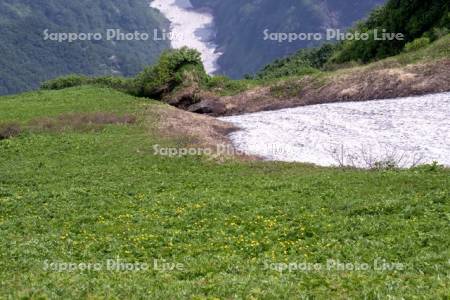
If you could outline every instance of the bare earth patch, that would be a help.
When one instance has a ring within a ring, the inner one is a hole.
[[[166,105],[159,106],[153,106],[149,108],[151,110],[149,115],[153,116],[157,116],[157,126],[151,126],[153,131],[154,129],[158,135],[166,137],[171,140],[176,142],[180,147],[193,148],[206,148],[211,149],[216,158],[236,157],[240,159],[249,160],[259,159],[254,156],[248,156],[237,152],[227,135],[239,129],[228,122],[221,121],[213,117],[192,113],[173,107]]]

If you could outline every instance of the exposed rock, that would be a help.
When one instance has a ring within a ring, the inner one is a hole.
[[[199,97],[200,90],[198,87],[194,86],[188,86],[190,87],[185,87],[172,93],[168,95],[164,96],[163,101],[171,105],[182,109],[186,109],[190,106],[202,100]]]
[[[190,86],[181,89],[165,97],[163,101],[171,105],[184,110],[201,114],[208,114],[217,116],[221,115],[225,112],[226,108],[224,104],[220,100],[217,96],[211,93],[203,91],[196,86]]]
[[[188,111],[196,113],[205,114],[216,116],[222,115],[226,110],[226,108],[224,104],[220,102],[212,100],[204,100],[200,102],[195,104],[188,107]]]

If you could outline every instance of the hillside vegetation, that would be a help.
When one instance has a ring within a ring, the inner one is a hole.
[[[329,60],[336,51],[336,45],[328,45],[315,49],[301,51],[297,55],[281,59],[266,67],[252,79],[232,80],[223,76],[210,76],[205,73],[199,54],[196,50],[185,48],[165,51],[156,64],[150,66],[133,78],[69,76],[48,81],[41,86],[45,89],[60,89],[82,85],[94,85],[112,88],[136,96],[155,99],[188,111],[218,116],[238,114],[314,104],[344,101],[359,101],[402,97],[450,91],[450,34],[431,42],[412,49],[405,49],[401,54],[367,64],[356,63],[336,65],[330,64]]]
[[[320,41],[297,41],[290,43],[281,43],[264,39],[264,33],[266,29],[273,33],[324,33],[326,28],[334,28],[345,29],[350,27],[357,21],[367,16],[369,12],[377,6],[383,4],[386,0],[336,0],[316,1],[282,0],[284,1],[262,0],[258,1],[252,0],[190,0],[196,8],[209,8],[214,15],[217,34],[215,41],[224,54],[219,58],[220,73],[235,79],[241,78],[246,74],[252,74],[264,66],[277,58],[292,54],[302,48],[319,46]]]
[[[371,38],[367,41],[363,40],[345,41],[302,50],[293,55],[276,60],[245,80],[232,80],[225,76],[208,76],[205,72],[198,51],[186,48],[166,51],[155,64],[146,68],[134,78],[107,77],[91,78],[76,76],[55,79],[43,84],[43,89],[57,89],[86,84],[93,84],[115,88],[135,96],[141,96],[163,101],[187,110],[215,115],[232,114],[287,107],[336,101],[355,101],[397,97],[447,91],[450,86],[448,80],[449,75],[445,68],[450,58],[450,46],[448,2],[441,0],[435,0],[428,6],[419,1],[389,0],[385,5],[374,10],[367,19],[360,22],[351,31],[372,33],[376,30],[401,33],[406,37],[403,41],[379,41]],[[219,2],[208,2],[211,6],[220,5]],[[426,18],[421,18],[427,8]],[[239,59],[234,63],[239,66]],[[229,99],[223,96],[234,96]]]
[[[155,64],[148,66],[134,77],[127,78],[114,76],[91,77],[79,75],[70,75],[61,77],[44,82],[40,87],[45,90],[57,90],[76,86],[87,85],[94,85],[113,88],[135,96],[144,97],[161,100],[166,96],[183,87],[188,87],[194,84],[204,84],[212,78],[207,75],[202,62],[200,53],[196,50],[183,47],[184,48],[167,50],[163,52]]]
[[[325,44],[319,47],[311,49],[302,49],[295,54],[284,58],[279,58],[256,73],[255,77],[261,79],[270,79],[296,75],[310,74],[320,70],[325,71],[345,67],[356,64],[364,64],[403,53],[414,52],[426,47],[431,43],[445,36],[450,33],[450,21],[449,2],[445,0],[435,0],[428,2],[417,0],[389,0],[386,4],[374,10],[367,19],[359,22],[350,32],[362,34],[366,33],[371,37],[367,40],[351,40],[330,44]],[[403,40],[376,40],[373,35],[376,30],[379,38],[384,30],[389,33],[401,33],[405,36]]]
[[[450,208],[450,171],[436,165],[407,170],[368,171],[322,168],[299,164],[235,160],[217,161],[206,156],[168,157],[154,154],[153,147],[196,147],[196,136],[167,137],[160,134],[160,110],[170,109],[154,101],[134,97],[106,88],[84,86],[56,91],[41,91],[0,98],[0,127],[13,123],[21,129],[18,135],[0,141],[0,298],[128,299],[226,298],[292,299],[300,295],[311,298],[412,298],[422,295],[435,299],[446,298],[449,290],[449,252],[448,215]],[[136,272],[99,270],[56,271],[47,267],[51,262],[96,263],[105,265],[106,260],[119,258],[124,262],[150,264],[149,270]],[[356,271],[335,269],[318,271],[286,270],[287,263],[327,264],[327,260],[370,265],[370,270]],[[403,270],[374,270],[375,259],[380,263],[401,263]],[[170,271],[161,269],[162,260],[167,263],[180,263],[184,268]],[[47,126],[63,122],[65,126]],[[123,116],[135,117],[125,122]],[[108,121],[97,116],[110,116]],[[189,119],[190,113],[180,112]],[[154,268],[155,258],[160,265]]]
[[[428,41],[433,41],[449,33],[450,25],[450,2],[446,0],[434,0],[430,1],[410,0],[389,0],[387,4],[373,11],[370,15],[367,21],[361,22],[354,29],[355,31],[369,33],[370,37],[367,41],[362,40],[348,41],[343,43],[333,59],[334,62],[358,61],[367,62],[395,55],[401,52],[408,43],[413,43],[417,39],[423,38],[423,41],[409,46],[405,50],[414,49],[414,46],[419,47]],[[390,33],[401,33],[405,35],[405,40],[377,40],[373,38],[375,29],[379,31],[378,35],[383,29]]]
[[[125,41],[115,42],[106,40],[106,29],[118,29],[125,33],[137,31],[153,34],[153,30],[164,28],[168,25],[156,11],[148,7],[148,2],[143,0],[122,1],[118,0],[105,1],[101,0],[65,1],[57,0],[1,0],[0,5],[0,34],[1,38],[0,49],[0,94],[11,94],[37,88],[41,82],[58,76],[74,73],[89,75],[118,75],[129,76],[135,74],[145,66],[154,62],[164,48],[169,46],[167,41],[153,41],[153,37],[146,41]],[[58,42],[44,39],[44,32],[47,28],[49,33],[102,33],[104,40],[96,41],[90,41]]]

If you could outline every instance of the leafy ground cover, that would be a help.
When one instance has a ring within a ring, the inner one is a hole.
[[[158,119],[150,108],[161,104],[108,89],[86,86],[57,91],[42,91],[0,98],[0,121],[24,124],[38,117],[56,117],[63,113],[104,112],[135,114],[137,122],[130,124],[107,124],[99,130],[50,132],[23,132],[18,136],[0,141],[0,298],[129,299],[241,299],[326,298],[411,299],[415,298],[444,299],[450,295],[450,251],[450,171],[436,166],[426,166],[410,170],[371,171],[325,168],[299,164],[229,161],[218,163],[201,156],[169,157],[154,155],[152,145],[178,145],[178,140],[168,141],[153,131]],[[149,264],[146,271],[107,270],[106,263],[110,259],[130,263]],[[52,263],[88,263],[101,265],[100,270],[57,271]],[[340,270],[326,267],[330,260],[357,265],[369,264],[368,270]],[[321,270],[291,269],[308,263],[321,265]],[[382,262],[386,265],[397,263],[404,267],[393,270],[379,269]]]

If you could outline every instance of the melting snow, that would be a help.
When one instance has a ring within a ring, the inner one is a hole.
[[[386,161],[393,161],[402,168],[421,163],[430,163],[435,161],[450,167],[450,92],[423,96],[371,101],[324,104],[220,118],[237,126],[242,129],[229,135],[236,148],[249,154],[258,155],[270,160],[306,162],[323,166],[348,165],[359,167],[371,167],[375,162]]]

